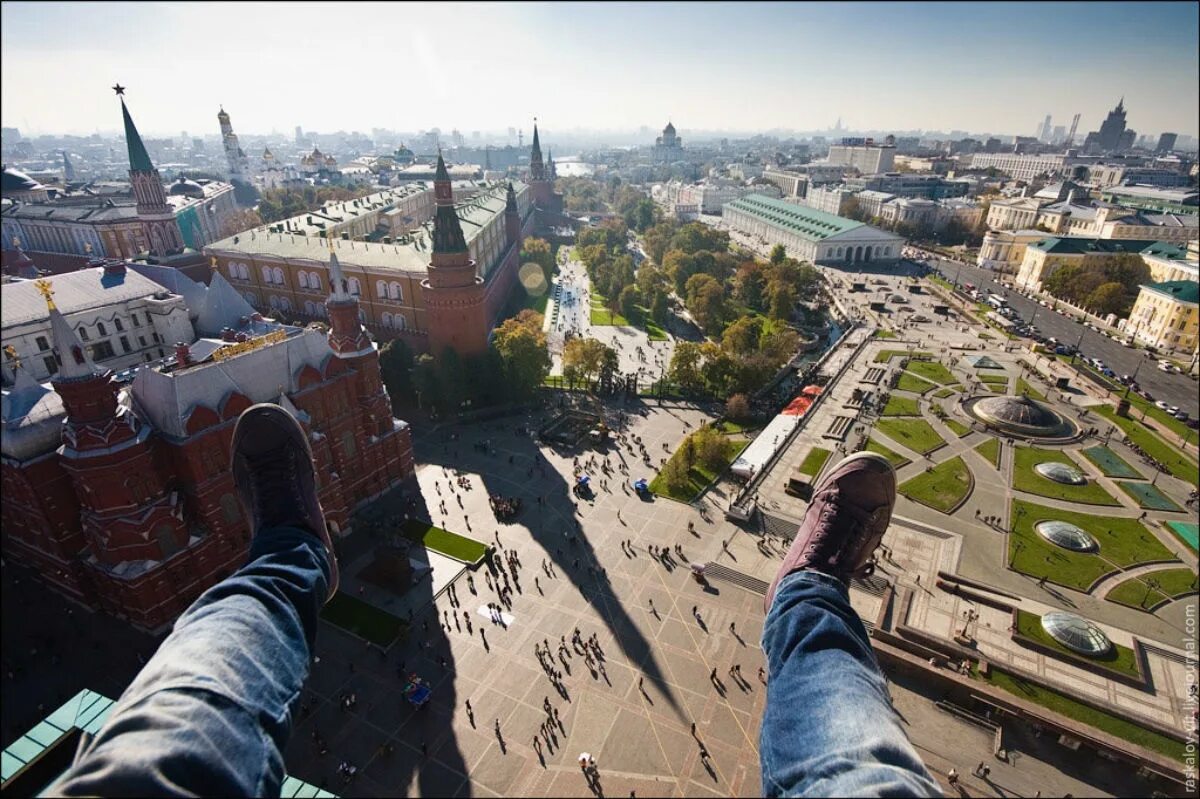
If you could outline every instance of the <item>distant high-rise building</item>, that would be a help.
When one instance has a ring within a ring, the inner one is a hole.
[[[297,125],[294,130],[294,142],[296,146],[305,146],[304,133],[301,126]]]
[[[62,150],[64,184],[75,181],[76,177],[74,168],[69,158],[67,150]]]
[[[1039,136],[1039,140],[1043,142],[1049,143],[1050,139],[1052,122],[1052,115],[1047,114],[1041,126]]]
[[[1176,148],[1177,134],[1173,133],[1162,133],[1159,138],[1155,150],[1159,153],[1165,153],[1173,151]]]
[[[205,147],[203,139],[199,137],[192,137],[191,148],[193,152],[198,154],[205,152]]]
[[[514,127],[507,127],[507,136],[510,143],[512,139],[516,138],[517,132]]]
[[[1117,106],[1110,112],[1097,133],[1096,144],[1102,151],[1116,151],[1121,149],[1121,142],[1126,129],[1126,111],[1123,107],[1123,96]]]
[[[1056,144],[1063,142],[1066,136],[1066,127],[1062,125],[1054,126],[1049,142]]]

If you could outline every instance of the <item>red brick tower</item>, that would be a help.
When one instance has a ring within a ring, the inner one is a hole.
[[[356,389],[357,401],[363,410],[365,422],[372,435],[381,436],[389,432],[393,424],[390,401],[381,378],[376,345],[369,337],[360,320],[358,298],[349,292],[338,260],[330,242],[329,276],[332,290],[326,302],[330,325],[328,343],[335,354],[357,373]]]
[[[484,282],[477,274],[476,265],[470,255],[454,204],[451,182],[440,152],[434,184],[436,209],[434,218],[432,255],[427,278],[422,284],[429,329],[430,350],[436,359],[448,346],[464,357],[483,353],[487,350],[489,329],[485,303]]]
[[[506,240],[509,245],[515,245],[518,252],[520,251],[521,241],[521,219],[513,186],[510,182],[507,187],[505,215],[505,224]]]
[[[139,218],[150,254],[154,256],[161,257],[182,252],[185,246],[172,207],[167,202],[160,175],[153,165],[123,99],[124,88],[118,84],[113,87],[118,96],[122,96],[121,104],[130,165],[129,173]]]
[[[111,380],[111,371],[96,366],[51,298],[51,282],[40,280],[38,284],[47,301],[54,344],[62,359],[62,368],[53,376],[52,385],[61,398],[66,415],[62,432],[61,461],[75,485],[80,504],[81,529],[100,570],[112,579],[131,578],[134,565],[144,561],[164,562],[190,543],[178,494],[164,481],[165,470],[156,461],[150,439],[151,431],[126,407],[118,406],[117,387]],[[119,262],[110,268],[125,268]]]
[[[533,203],[536,207],[545,209],[553,207],[553,182],[548,173],[543,161],[537,124],[535,119],[530,160],[530,178],[529,182]]]

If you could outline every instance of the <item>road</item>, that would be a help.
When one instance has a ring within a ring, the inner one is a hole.
[[[1156,399],[1163,400],[1186,411],[1193,417],[1197,417],[1200,407],[1195,381],[1188,376],[1169,374],[1159,371],[1155,358],[1147,356],[1144,350],[1127,348],[1115,341],[1086,328],[1069,317],[1038,305],[1035,301],[1004,288],[994,280],[997,273],[967,264],[960,266],[958,262],[934,258],[929,262],[952,281],[957,273],[959,284],[971,283],[1002,294],[1022,318],[1032,324],[1048,337],[1053,337],[1066,344],[1076,345],[1083,335],[1080,351],[1087,357],[1098,357],[1119,375],[1136,375],[1136,381]]]

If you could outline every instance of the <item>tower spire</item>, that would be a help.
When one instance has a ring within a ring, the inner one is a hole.
[[[120,101],[121,105],[130,166],[130,170],[143,171],[153,171],[154,167],[138,131],[133,121],[122,96]]]
[[[334,248],[334,240],[329,237],[328,242],[330,254],[329,267],[329,278],[331,287],[330,300],[337,301],[345,301],[353,299],[353,295],[349,293],[346,281]]]
[[[439,151],[434,183],[436,206],[433,231],[433,254],[467,252],[465,237],[454,204],[451,181],[440,150]]]
[[[61,358],[61,367],[54,377],[55,381],[62,380],[75,380],[92,377],[102,373],[92,361],[74,331],[57,308],[52,297],[53,293],[51,281],[42,279],[34,283],[46,302],[49,313],[53,343]]]
[[[531,181],[545,181],[545,167],[543,161],[537,124],[536,117],[534,118],[533,139],[530,158],[530,177]]]

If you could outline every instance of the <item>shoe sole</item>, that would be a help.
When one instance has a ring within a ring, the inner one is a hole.
[[[238,416],[231,445],[231,473],[237,474],[232,462],[247,428],[243,424],[243,420],[250,415],[282,416],[284,426],[294,426],[309,462],[313,465],[315,487],[315,477],[316,465],[308,437],[299,421],[289,412],[276,403],[257,403],[247,408]],[[333,547],[332,537],[327,522],[322,530],[318,532],[318,538],[326,548],[331,566],[331,578],[326,603],[337,591],[340,584],[340,570]],[[253,523],[253,514],[242,495],[240,487],[235,486],[248,522]],[[323,521],[325,512],[321,507]],[[256,531],[251,530],[252,537]]]

